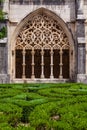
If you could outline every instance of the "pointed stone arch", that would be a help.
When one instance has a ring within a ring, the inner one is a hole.
[[[48,73],[50,73],[50,75],[46,77],[50,78],[50,76],[52,81],[53,75],[53,61],[52,57],[53,53],[57,54],[56,53],[56,51],[54,52],[52,51],[54,50],[58,50],[61,58],[60,59],[61,63],[60,64],[60,74],[58,78],[63,78],[62,73],[63,70],[62,65],[62,58],[63,50],[65,50],[64,54],[65,53],[68,51],[69,72],[69,79],[73,79],[73,75],[75,74],[75,54],[74,43],[72,35],[68,28],[66,24],[61,18],[51,11],[48,10],[44,8],[40,8],[26,16],[18,25],[14,33],[11,43],[13,44],[12,46],[12,50],[16,49],[16,50],[21,48],[17,48],[18,46],[22,46],[23,60],[23,70],[21,78],[22,78],[26,79],[25,72],[25,53],[26,47],[30,48],[32,55],[32,71],[31,78],[33,79],[35,78],[34,71],[34,54],[36,49],[40,50],[39,53],[40,55],[41,53],[41,57],[39,57],[39,59],[42,57],[41,63],[42,65],[39,69],[41,70],[41,68],[43,69],[43,62],[44,50],[50,50],[50,53],[49,52],[45,52],[49,55],[50,54],[50,60],[51,58],[50,65],[50,69]],[[43,72],[44,70],[41,73],[41,77],[45,78],[44,77]],[[14,75],[13,77],[15,77],[15,72]],[[29,51],[28,53],[30,53]]]

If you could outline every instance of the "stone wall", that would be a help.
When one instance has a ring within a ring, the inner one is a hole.
[[[0,84],[7,83],[11,82],[10,81],[10,76],[6,74],[0,74]]]
[[[9,26],[8,29],[8,34],[11,36],[7,38],[9,39],[8,40],[9,42],[12,37],[14,31],[16,27],[21,21],[22,20],[30,13],[42,7],[47,9],[50,10],[56,14],[61,18],[67,23],[69,23],[71,30],[73,30],[73,35],[75,32],[75,26],[76,14],[75,7],[76,9],[75,0],[49,0],[51,1],[47,0],[32,0],[32,3],[31,0],[15,0],[15,3],[14,0],[11,0],[9,4],[8,1],[9,0],[5,0],[3,11],[7,13],[8,13],[9,24],[7,25]]]
[[[43,7],[53,11],[54,12],[59,16],[66,22],[69,22],[75,20],[75,4],[74,0],[64,0],[66,1],[62,3],[57,0],[58,4],[53,4],[53,1],[52,4],[49,0],[49,4],[29,4],[31,5],[27,4],[20,4],[22,5],[15,3],[17,4],[12,4],[12,3],[10,4],[9,19],[11,22],[18,22],[18,23],[31,12],[32,12],[37,9]]]

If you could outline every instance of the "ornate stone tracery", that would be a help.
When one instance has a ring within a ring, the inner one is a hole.
[[[53,48],[58,49],[56,48],[64,49],[62,48],[67,49],[69,49],[69,42],[67,37],[62,28],[58,23],[58,22],[50,18],[46,15],[42,14],[43,15],[38,15],[34,17],[25,24],[27,25],[24,25],[24,26],[21,30],[18,36],[17,35],[16,49],[25,48],[28,46],[32,46],[30,48],[38,49],[43,47],[44,48],[46,49],[47,46],[47,50],[49,46],[49,48]]]

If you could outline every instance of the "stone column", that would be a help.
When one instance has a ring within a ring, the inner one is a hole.
[[[25,79],[26,78],[25,73],[25,64],[26,66],[25,61],[25,55],[26,53],[24,48],[22,53],[23,55],[23,62],[22,67],[23,65],[23,71],[22,78]],[[20,69],[20,68],[19,67],[19,69]]]
[[[86,50],[85,37],[85,30],[84,23],[84,19],[77,19],[77,43],[78,41],[77,45],[78,49],[77,55],[78,53],[78,59],[77,57],[78,61],[77,59],[78,63],[78,74],[85,74],[85,70],[86,66],[85,67],[86,54]]]
[[[31,53],[32,55],[32,74],[31,78],[34,79],[35,78],[34,71],[34,64],[35,66],[34,61],[34,55],[35,53],[33,48]]]
[[[52,48],[50,53],[51,57],[51,65],[50,63],[51,69],[51,73],[50,78],[53,79],[54,78],[53,75],[53,50]]]
[[[63,65],[62,60],[62,56],[63,52],[61,48],[60,51],[60,62],[59,67],[60,65],[60,70],[59,79],[62,79],[63,78],[62,71],[62,67]]]
[[[86,57],[86,53],[85,50],[86,52],[85,47],[85,43],[78,43],[78,74],[85,74],[85,63]]]
[[[77,82],[84,82],[85,80],[86,66],[86,62],[85,64],[86,58],[86,52],[85,37],[85,27],[84,23],[85,21],[84,17],[83,8],[84,1],[82,0],[77,0],[77,7],[78,5],[77,11],[77,15],[76,26],[77,32],[76,30],[77,36],[77,46],[78,50],[76,51],[78,51],[78,55],[77,60],[78,61],[77,66]]]
[[[41,53],[41,78],[44,78],[44,50],[42,48]]]

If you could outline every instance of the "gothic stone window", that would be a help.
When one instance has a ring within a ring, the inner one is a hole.
[[[70,48],[68,39],[63,29],[59,23],[58,25],[58,21],[55,20],[43,13],[41,14],[39,14],[33,17],[29,20],[27,21],[26,25],[24,25],[20,31],[20,32],[17,37],[15,49],[16,54],[15,59],[16,57],[15,70],[15,77],[18,78],[28,78],[32,79],[37,78],[50,78],[48,79],[59,78],[69,78],[69,54]]]

